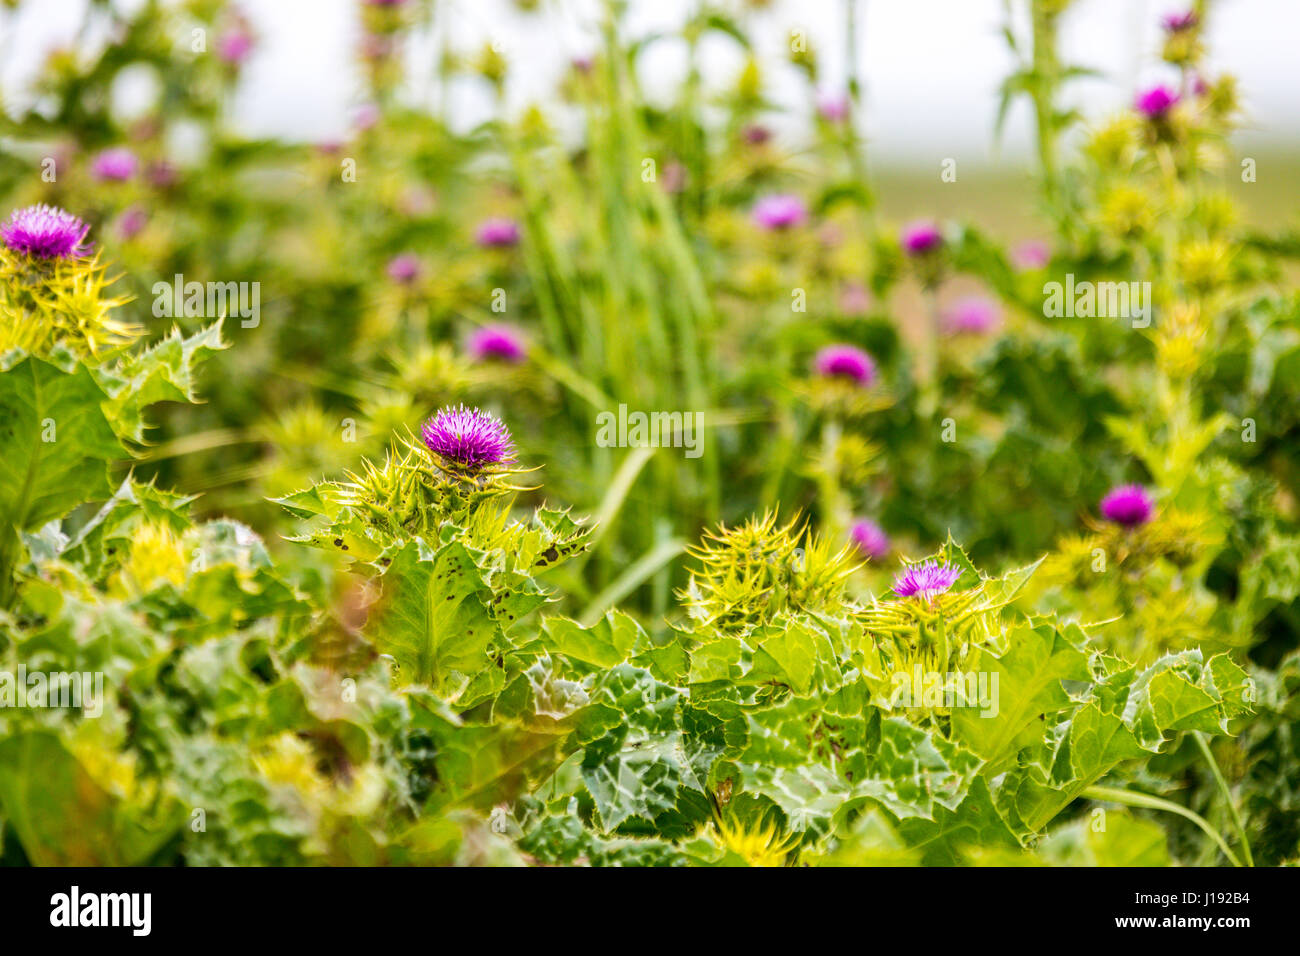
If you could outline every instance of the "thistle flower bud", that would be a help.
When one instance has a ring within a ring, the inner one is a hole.
[[[798,196],[787,194],[773,194],[762,198],[755,204],[752,215],[754,223],[767,230],[783,230],[803,224],[807,218],[807,210],[802,200]]]
[[[98,180],[120,182],[131,179],[135,174],[138,164],[137,158],[133,152],[123,147],[118,147],[105,150],[96,155],[92,163],[92,173]]]
[[[817,354],[814,363],[814,367],[817,373],[825,377],[845,379],[860,387],[869,387],[875,379],[877,374],[875,363],[869,354],[851,345],[839,344],[826,347]]]
[[[404,253],[394,257],[388,264],[386,270],[388,277],[397,282],[408,284],[416,279],[420,271],[420,264],[417,256],[410,253]]]
[[[495,360],[515,364],[524,360],[526,353],[526,348],[522,335],[512,327],[504,325],[492,325],[477,329],[471,336],[468,343],[468,352],[474,361],[486,361]]]
[[[905,226],[900,235],[900,242],[906,254],[913,257],[919,257],[936,251],[943,245],[943,236],[939,225],[932,220],[917,220]]]
[[[891,549],[891,544],[887,535],[881,527],[871,520],[864,519],[855,523],[850,530],[850,537],[863,555],[878,561],[888,557]]]
[[[1131,484],[1115,488],[1102,499],[1099,507],[1104,518],[1127,527],[1137,527],[1151,520],[1154,504],[1151,496],[1142,485]]]
[[[1139,93],[1135,100],[1135,109],[1147,119],[1154,122],[1164,120],[1179,100],[1178,94],[1167,86],[1160,84]]]
[[[956,301],[946,312],[944,318],[947,331],[956,334],[985,334],[996,328],[1000,320],[1000,309],[996,303],[988,299],[980,297],[969,297]]]
[[[516,246],[520,240],[521,232],[519,225],[513,220],[507,218],[497,217],[483,221],[477,229],[477,241],[479,245],[488,248],[503,248]]]

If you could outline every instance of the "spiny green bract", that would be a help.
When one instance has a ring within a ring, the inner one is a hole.
[[[0,244],[0,353],[15,349],[45,357],[57,343],[78,356],[97,357],[129,344],[142,334],[142,329],[112,316],[113,310],[129,301],[129,297],[108,297],[104,291],[114,280],[105,278],[105,268],[97,259],[35,259],[12,252]]]

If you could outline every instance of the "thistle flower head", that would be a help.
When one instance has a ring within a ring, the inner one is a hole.
[[[416,255],[409,253],[402,253],[390,260],[387,266],[386,271],[389,278],[397,282],[410,283],[418,276],[420,269],[419,259]]]
[[[97,154],[92,162],[92,174],[101,181],[126,181],[134,176],[138,163],[136,156],[132,151],[124,147],[105,149]]]
[[[910,256],[921,256],[937,250],[943,243],[942,231],[937,223],[932,220],[918,220],[907,225],[903,228],[900,239],[901,244],[905,252]]]
[[[0,242],[14,252],[40,259],[65,259],[82,255],[87,251],[84,242],[89,227],[77,217],[57,207],[40,204],[13,211],[8,222],[0,223]]]
[[[477,232],[477,241],[480,246],[491,248],[511,247],[517,245],[520,239],[521,233],[519,226],[515,221],[507,218],[496,217],[485,220],[479,226]]]
[[[867,314],[872,305],[872,297],[866,286],[860,282],[852,281],[845,284],[840,292],[838,304],[841,312],[851,316]]]
[[[817,110],[820,117],[824,120],[831,123],[838,123],[846,121],[849,117],[850,109],[850,101],[848,95],[840,92],[833,94],[824,94],[819,97],[817,103]]]
[[[365,103],[358,107],[353,116],[353,124],[356,129],[364,131],[372,128],[378,123],[382,116],[382,111],[376,103]]]
[[[756,146],[765,144],[771,139],[772,135],[770,129],[763,125],[759,124],[748,124],[742,131],[742,137],[745,143]]]
[[[115,224],[117,235],[124,240],[129,240],[135,237],[144,227],[147,223],[148,217],[144,208],[139,205],[133,205],[127,209],[120,215]]]
[[[851,345],[839,344],[826,347],[819,352],[814,361],[815,371],[822,376],[847,379],[862,387],[869,387],[877,375],[875,363],[869,354]]]
[[[871,520],[864,519],[855,523],[850,530],[850,537],[862,553],[873,560],[882,560],[890,554],[891,546],[889,538],[882,528]]]
[[[753,219],[756,224],[767,230],[780,230],[800,225],[807,220],[807,210],[802,200],[797,196],[789,194],[773,194],[761,198],[755,205],[753,211]]]
[[[498,360],[513,363],[521,362],[525,358],[526,348],[522,335],[514,328],[504,325],[494,325],[479,328],[471,335],[468,345],[469,354],[475,361]]]
[[[217,39],[216,50],[218,57],[223,61],[230,64],[241,64],[251,52],[254,44],[253,38],[250,33],[241,27],[236,26],[221,34]]]
[[[1178,33],[1195,28],[1199,23],[1199,18],[1195,11],[1190,10],[1185,12],[1173,12],[1165,14],[1161,21],[1163,29],[1169,33]]]
[[[487,466],[507,464],[514,461],[514,446],[508,429],[499,419],[487,412],[461,405],[455,408],[446,406],[424,423],[421,429],[421,437],[430,451],[449,462],[471,470],[477,470]]]
[[[1040,240],[1029,240],[1020,244],[1012,251],[1012,263],[1019,269],[1026,270],[1043,268],[1047,266],[1051,259],[1051,250],[1048,244]]]
[[[159,160],[150,164],[146,171],[146,176],[150,184],[159,189],[167,189],[174,185],[178,178],[178,170],[174,164],[166,160]]]
[[[945,323],[949,331],[954,333],[979,334],[987,333],[996,327],[1000,319],[1000,310],[995,302],[981,297],[968,297],[955,302],[945,314]]]
[[[1135,527],[1146,523],[1151,520],[1154,504],[1152,497],[1142,485],[1131,484],[1114,488],[1100,502],[1101,514],[1108,520],[1129,527]]]
[[[893,586],[894,593],[900,597],[919,596],[928,598],[948,591],[960,576],[960,568],[932,560],[906,568],[896,576]]]
[[[1177,93],[1165,85],[1161,84],[1139,93],[1135,101],[1135,109],[1146,118],[1150,120],[1163,119],[1178,101],[1179,97]]]

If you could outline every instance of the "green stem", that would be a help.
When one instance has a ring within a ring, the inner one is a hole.
[[[1203,734],[1198,731],[1192,731],[1192,736],[1200,749],[1222,794],[1239,841],[1246,866],[1254,867],[1253,858],[1241,817],[1224,777]]]
[[[1167,811],[1182,816],[1195,824],[1212,839],[1234,867],[1241,867],[1241,862],[1232,852],[1220,833],[1203,818],[1187,808],[1168,800],[1144,794],[1108,787],[1092,786],[1082,790],[1082,796],[1096,801],[1111,802],[1146,809]]]
[[[8,609],[12,604],[15,596],[17,564],[22,550],[21,539],[17,529],[6,523],[0,529],[0,609]]]

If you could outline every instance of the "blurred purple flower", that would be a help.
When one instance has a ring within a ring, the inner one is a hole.
[[[1140,93],[1135,100],[1135,109],[1148,119],[1155,120],[1164,118],[1179,99],[1178,94],[1167,86],[1160,84]]]
[[[468,344],[469,355],[476,361],[498,360],[516,364],[525,358],[526,348],[523,337],[519,331],[508,325],[491,325],[476,329],[470,337]]]
[[[896,576],[893,586],[894,593],[900,597],[918,596],[927,597],[948,591],[960,576],[960,569],[947,564],[933,561],[926,562],[906,568]]]
[[[803,224],[807,218],[807,210],[802,200],[797,196],[789,194],[774,194],[763,197],[755,204],[752,215],[754,222],[765,229],[772,230],[782,230]]]
[[[817,373],[826,377],[849,379],[861,387],[869,387],[875,379],[877,372],[874,361],[868,353],[854,346],[845,344],[835,344],[822,349],[815,358],[814,367]]]
[[[1050,262],[1051,256],[1050,246],[1046,242],[1039,240],[1028,240],[1018,245],[1012,252],[1012,262],[1018,269],[1027,270],[1044,268]]]
[[[997,304],[991,300],[980,297],[968,297],[954,302],[945,314],[945,323],[948,330],[955,333],[982,334],[989,332],[998,325],[1000,318],[1000,310]]]
[[[360,51],[363,58],[369,60],[382,60],[393,52],[395,45],[391,38],[382,35],[371,33],[367,33],[362,36],[360,43]]]
[[[582,54],[574,56],[571,60],[571,67],[578,72],[585,74],[590,72],[595,63],[594,57],[589,54]]]
[[[521,233],[519,226],[515,221],[508,218],[497,217],[487,219],[480,224],[477,231],[477,241],[480,246],[491,248],[513,247],[520,241]]]
[[[874,521],[863,519],[855,523],[850,530],[850,537],[862,553],[873,560],[880,561],[887,557],[891,550],[891,543],[886,533]]]
[[[872,297],[866,286],[859,282],[848,282],[842,287],[839,298],[839,310],[846,315],[853,316],[864,315],[870,310],[872,303]]]
[[[1161,22],[1164,30],[1170,33],[1176,33],[1191,29],[1197,26],[1199,22],[1199,18],[1195,11],[1188,11],[1180,13],[1168,13],[1163,16]]]
[[[941,230],[938,224],[932,220],[919,220],[906,225],[902,231],[900,241],[905,252],[911,256],[921,256],[937,250],[943,244],[943,238]]]
[[[149,165],[146,170],[146,177],[150,184],[156,188],[165,189],[174,185],[178,177],[177,167],[167,160],[157,160]]]
[[[242,63],[253,49],[254,43],[252,35],[241,27],[233,27],[220,35],[217,40],[216,49],[219,58],[225,62],[232,64]]]
[[[680,193],[685,187],[687,179],[687,169],[681,162],[671,161],[664,166],[661,184],[664,191],[673,194]]]
[[[1131,484],[1114,488],[1100,502],[1101,514],[1108,520],[1129,527],[1135,527],[1151,520],[1154,503],[1152,497],[1142,485]]]
[[[83,255],[87,250],[84,240],[90,228],[83,221],[59,208],[40,204],[14,210],[8,222],[0,222],[0,241],[12,251],[39,259],[64,259]]]
[[[365,103],[358,107],[354,114],[353,123],[355,128],[362,131],[371,129],[377,124],[381,117],[381,111],[378,105],[373,103]]]
[[[838,123],[846,121],[850,114],[850,100],[847,94],[841,93],[834,94],[824,94],[819,97],[817,103],[818,114],[827,122]]]
[[[462,405],[456,408],[445,407],[422,425],[421,432],[422,439],[431,452],[455,464],[475,470],[491,465],[506,464],[514,460],[514,448],[507,426],[494,416],[475,408],[467,408]]]
[[[402,253],[390,260],[386,269],[388,277],[396,282],[411,283],[420,273],[420,263],[418,257],[412,253]]]
[[[135,154],[125,147],[118,147],[105,150],[96,155],[92,162],[92,174],[101,181],[127,181],[135,174],[138,164]]]
[[[139,205],[133,205],[124,211],[119,217],[116,223],[116,231],[119,237],[124,240],[129,240],[135,237],[144,227],[148,221],[148,217],[144,208]]]
[[[750,145],[762,145],[770,141],[772,134],[768,128],[760,124],[747,124],[742,131],[742,137],[745,142]]]

